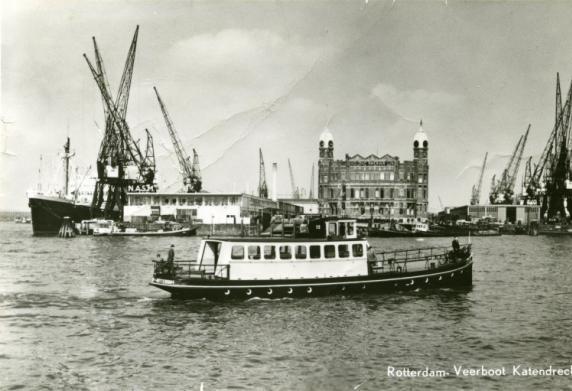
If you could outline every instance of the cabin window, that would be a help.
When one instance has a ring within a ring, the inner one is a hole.
[[[248,259],[252,259],[257,260],[261,258],[260,247],[251,245],[252,246],[248,246]]]
[[[264,246],[264,259],[275,259],[276,257],[275,246]]]
[[[240,246],[236,245],[234,246],[232,246],[231,253],[231,259],[244,259],[244,246]]]
[[[306,259],[307,257],[307,250],[306,246],[298,245],[295,249],[295,258],[298,259]]]
[[[363,245],[361,244],[353,244],[352,247],[353,256],[356,257],[362,257],[364,252],[363,251]]]
[[[336,232],[336,223],[334,222],[332,222],[328,224],[328,235],[334,235],[334,237],[337,233]]]
[[[350,236],[354,235],[354,224],[353,222],[349,222],[347,225],[347,235]]]
[[[335,246],[333,245],[325,245],[324,248],[325,258],[335,258]]]
[[[309,249],[310,254],[310,258],[313,259],[321,258],[321,247],[318,245],[311,245]]]
[[[292,257],[291,247],[289,246],[279,246],[280,259],[291,259]]]
[[[346,244],[342,245],[338,245],[338,253],[340,258],[345,258],[349,257],[349,249],[348,245],[344,245]]]
[[[343,237],[346,235],[346,223],[342,223],[344,222],[340,223],[339,224],[339,234],[342,238]]]

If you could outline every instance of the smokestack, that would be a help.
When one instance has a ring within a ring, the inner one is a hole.
[[[274,162],[272,164],[272,201],[276,202],[277,200],[277,164],[278,163]]]

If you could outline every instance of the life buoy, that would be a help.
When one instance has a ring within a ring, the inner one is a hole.
[[[229,294],[230,296],[230,290],[228,289],[223,293],[228,296]]]
[[[267,294],[269,295],[272,295],[273,291],[272,288],[270,288],[267,290]]]
[[[312,293],[312,287],[308,287],[307,289],[307,293]]]
[[[364,283],[362,286],[362,290],[365,290],[366,289],[366,285]]]
[[[414,285],[415,281],[413,280],[411,280],[410,285]]]
[[[426,278],[425,281],[425,283],[428,283],[429,282],[429,278]]]
[[[247,295],[251,295],[252,294],[252,290],[251,289],[247,289],[246,292]]]
[[[398,273],[402,272],[402,267],[400,266],[398,266],[396,270],[397,270]]]
[[[453,278],[454,277],[454,273],[451,273],[450,277]]]
[[[442,276],[439,276],[439,281],[443,280],[442,279]]]
[[[341,290],[344,291],[346,291],[346,286],[342,286]]]
[[[292,288],[288,288],[288,289],[287,293],[290,294],[292,294],[293,293],[293,289]]]

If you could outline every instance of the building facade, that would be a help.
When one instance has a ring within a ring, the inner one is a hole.
[[[428,160],[428,139],[421,122],[419,130],[414,136],[412,144],[413,150],[413,160],[400,161],[399,157],[388,155],[378,156],[371,154],[365,157],[358,154],[353,156],[346,155],[344,159],[338,160],[334,159],[334,137],[327,128],[321,135],[319,142],[319,163],[318,168],[320,208],[322,214],[345,216],[357,218],[371,218],[381,220],[394,220],[421,221],[427,218],[429,169]]]
[[[166,220],[185,221],[192,221],[198,224],[251,224],[255,222],[263,223],[269,222],[271,217],[277,214],[287,217],[293,217],[303,213],[303,208],[289,203],[280,201],[276,202],[269,199],[257,197],[252,195],[239,193],[128,193],[128,202],[124,209],[124,222],[147,222],[159,218]]]
[[[534,205],[499,205],[467,205],[451,208],[447,213],[443,213],[438,217],[454,221],[460,220],[473,221],[487,218],[501,223],[522,224],[528,224],[535,221],[538,222],[540,219],[540,206]]]

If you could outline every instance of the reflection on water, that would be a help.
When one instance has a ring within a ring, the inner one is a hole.
[[[443,290],[380,295],[272,300],[253,299],[244,302],[214,303],[203,300],[171,300],[167,294],[148,285],[152,269],[151,260],[159,250],[165,255],[170,244],[175,243],[178,260],[193,258],[198,246],[197,238],[103,238],[83,237],[64,239],[30,237],[29,226],[0,223],[0,351],[0,388],[125,389],[199,389],[202,382],[205,389],[281,389],[374,390],[385,388],[481,389],[515,389],[525,386],[562,388],[568,378],[541,379],[497,378],[394,379],[387,376],[387,366],[452,370],[454,364],[474,367],[511,365],[568,366],[572,348],[568,331],[572,323],[570,303],[572,238],[514,237],[473,238],[475,256],[474,287],[467,291]],[[433,238],[420,242],[409,239],[372,239],[372,245],[389,249],[450,245],[448,238]]]

